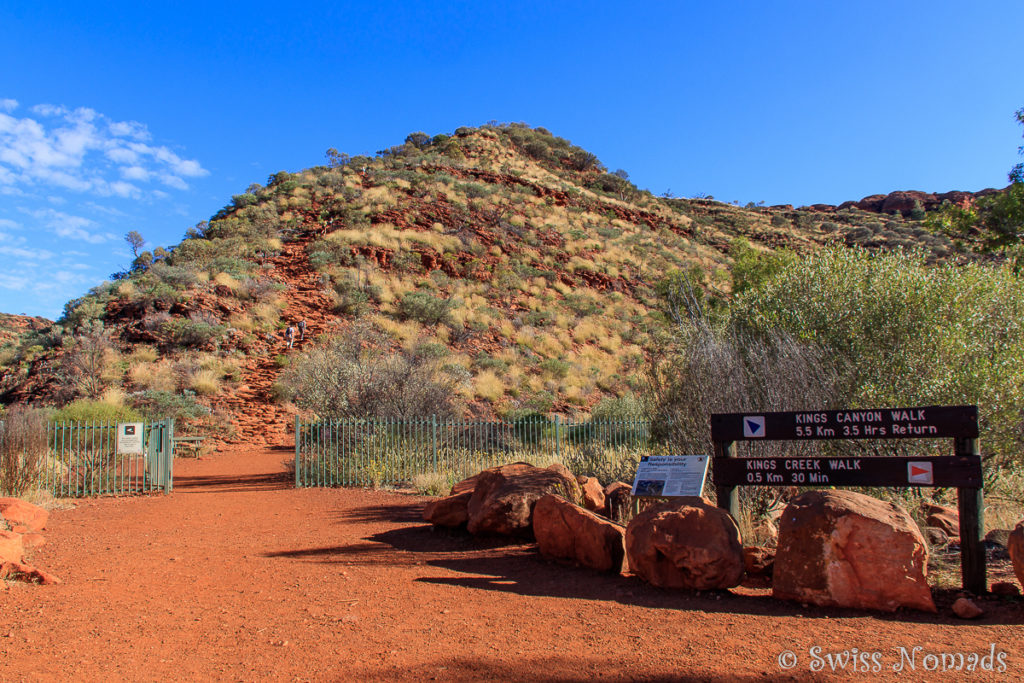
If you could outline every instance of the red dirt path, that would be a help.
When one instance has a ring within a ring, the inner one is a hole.
[[[889,670],[899,659],[894,646],[923,647],[921,653],[987,652],[991,642],[1008,653],[1006,673],[971,675],[978,680],[1020,680],[1024,665],[1021,603],[982,603],[991,612],[978,623],[949,618],[948,598],[942,616],[830,611],[777,602],[756,591],[695,594],[654,589],[630,577],[609,577],[545,561],[527,544],[508,545],[430,529],[418,519],[424,498],[387,492],[344,489],[294,489],[284,468],[288,450],[233,452],[200,461],[178,460],[173,495],[85,501],[51,514],[46,545],[36,551],[31,561],[63,578],[63,585],[0,587],[0,680],[422,680],[429,679],[558,680],[748,680],[781,677],[804,681],[813,676],[846,680],[868,677],[860,674],[809,674],[809,648],[820,644],[828,653],[851,648],[881,652],[882,672],[870,676],[903,680],[957,680],[964,675]],[[797,667],[781,672],[777,655],[788,648],[800,656]]]

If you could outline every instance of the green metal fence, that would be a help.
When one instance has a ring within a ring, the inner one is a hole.
[[[650,441],[650,422],[638,420],[617,420],[573,422],[535,418],[515,422],[427,419],[353,419],[304,422],[297,418],[295,426],[295,486],[402,486],[415,484],[418,477],[442,477],[451,483],[488,467],[523,460],[539,465],[561,462],[577,474],[596,476],[602,480],[631,479],[640,455],[663,453],[664,448]]]
[[[118,423],[51,422],[46,425],[45,444],[30,436],[22,436],[23,443],[11,443],[11,438],[0,429],[3,451],[10,457],[22,458],[24,468],[31,468],[32,487],[50,492],[57,497],[74,497],[104,495],[120,495],[162,491],[169,494],[173,488],[173,419],[144,424],[142,438],[143,451],[140,455],[119,453],[117,446]]]

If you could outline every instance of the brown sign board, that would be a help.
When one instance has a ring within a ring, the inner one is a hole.
[[[925,406],[925,407],[852,410],[819,410],[784,412],[755,412],[715,414],[711,417],[712,440],[716,442],[794,440],[875,439],[910,438],[978,438],[978,415],[976,406]]]
[[[716,458],[713,465],[714,481],[718,486],[874,486],[897,487],[982,487],[981,457],[977,456],[931,456],[927,457],[871,457],[849,458],[827,457],[791,458],[776,457],[740,458]]]

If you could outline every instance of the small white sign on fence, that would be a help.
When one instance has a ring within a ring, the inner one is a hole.
[[[119,423],[117,427],[117,453],[125,455],[138,454],[143,454],[143,443],[144,423],[139,422],[137,423]]]
[[[701,496],[708,469],[709,457],[704,455],[686,455],[682,456],[643,456],[638,466],[631,493],[635,497],[664,497]]]

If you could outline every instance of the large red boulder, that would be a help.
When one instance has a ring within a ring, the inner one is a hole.
[[[17,563],[22,561],[24,554],[24,547],[22,535],[16,532],[0,530],[0,563],[11,562]]]
[[[615,521],[622,522],[628,519],[632,502],[631,491],[631,486],[624,482],[614,482],[604,488],[606,517]]]
[[[48,510],[16,498],[0,498],[0,515],[11,527],[15,531],[19,533],[37,533],[44,529],[48,520]]]
[[[583,499],[583,506],[588,510],[594,512],[602,512],[605,508],[605,499],[604,488],[596,478],[587,476],[582,476],[576,478],[580,485]]]
[[[473,490],[469,490],[430,502],[425,506],[422,519],[435,525],[455,528],[463,526],[468,522],[468,505]]]
[[[1019,582],[1024,586],[1024,521],[1018,523],[1008,537],[1007,546],[1014,572]]]
[[[453,496],[467,491],[471,493],[475,489],[477,481],[479,475],[477,474],[463,480],[453,485],[449,495]]]
[[[547,494],[560,495],[574,502],[580,501],[580,490],[575,478],[554,470],[535,467],[524,463],[517,463],[485,470],[478,475],[477,483],[468,504],[468,530],[474,534],[490,534],[528,536],[532,535],[532,515],[535,502]]]
[[[781,518],[777,551],[773,572],[773,593],[775,597],[820,605],[874,609],[893,611],[902,606],[932,612],[936,610],[926,578],[928,553],[926,541],[911,517],[899,506],[851,491],[808,491],[790,501]]]
[[[532,527],[541,554],[547,557],[573,560],[584,566],[598,570],[616,573],[621,573],[625,553],[624,544],[624,528],[605,519],[556,495],[546,495],[538,500],[534,508]]]
[[[744,572],[744,560],[739,530],[735,522],[728,513],[699,498],[687,499],[653,505],[635,517],[626,529],[626,544],[629,567],[632,572],[655,586],[704,590],[731,588],[741,583]]]
[[[951,537],[960,535],[959,528],[959,515],[956,509],[932,503],[924,503],[922,506],[922,512],[926,518],[925,524],[929,527],[934,527],[942,530],[946,535]]]

